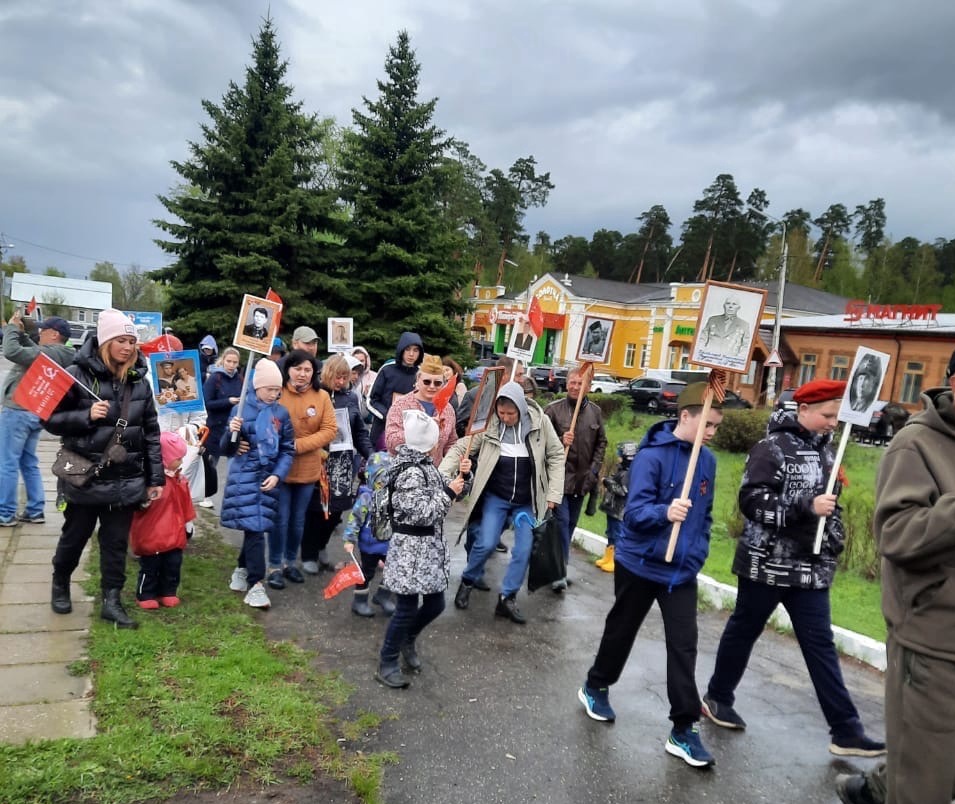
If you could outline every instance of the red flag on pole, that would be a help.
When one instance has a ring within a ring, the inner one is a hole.
[[[283,302],[281,298],[276,292],[269,288],[266,295],[266,299],[283,306]],[[274,316],[276,336],[278,334],[281,326],[281,310]]]
[[[34,295],[26,306],[25,311],[27,315],[32,315],[36,311],[38,304]]]
[[[167,333],[140,344],[140,350],[144,355],[161,354],[183,351],[183,345],[181,341],[177,336]]]
[[[458,380],[457,375],[453,374],[446,384],[434,395],[433,402],[438,418],[447,406],[453,394],[455,393]]]
[[[536,296],[531,299],[528,311],[528,319],[532,330],[536,337],[540,338],[543,332],[543,313],[539,301]]]
[[[356,562],[351,562],[335,574],[323,592],[323,597],[327,600],[335,596],[347,588],[356,585],[363,583],[365,579],[360,567]]]
[[[24,374],[14,392],[13,399],[17,404],[29,410],[45,422],[76,380],[71,375],[41,351]]]

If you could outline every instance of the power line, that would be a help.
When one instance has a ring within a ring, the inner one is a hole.
[[[95,264],[108,262],[116,267],[124,267],[131,268],[135,266],[145,271],[159,270],[159,267],[149,267],[138,265],[132,263],[116,262],[111,260],[94,258],[55,248],[39,244],[12,233],[7,236],[11,239],[19,242],[42,250],[91,262]]]

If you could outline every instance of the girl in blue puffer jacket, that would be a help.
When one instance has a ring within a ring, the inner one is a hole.
[[[230,584],[230,589],[247,593],[243,601],[254,608],[269,608],[270,601],[261,582],[265,574],[265,536],[276,524],[279,504],[278,487],[290,470],[294,454],[294,433],[288,411],[277,403],[283,387],[281,372],[273,361],[261,358],[256,364],[252,382],[253,390],[248,392],[243,403],[233,409],[228,428],[221,440],[222,453],[231,457],[221,512],[221,522],[223,526],[244,531],[243,545]],[[238,433],[239,437],[232,442],[232,433]]]

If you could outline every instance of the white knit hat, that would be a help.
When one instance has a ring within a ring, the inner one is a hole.
[[[283,387],[282,375],[278,366],[273,360],[266,358],[262,358],[255,363],[252,381],[253,388],[257,390],[263,387]]]
[[[131,336],[138,341],[138,334],[135,326],[127,315],[117,309],[106,309],[99,313],[97,324],[97,341],[101,345],[112,339],[123,336]]]
[[[439,429],[436,421],[421,410],[414,409],[403,411],[403,423],[406,446],[424,453],[430,452],[438,442],[439,436]]]

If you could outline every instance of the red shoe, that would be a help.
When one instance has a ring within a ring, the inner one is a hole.
[[[165,607],[172,608],[178,606],[180,603],[180,599],[176,596],[165,596],[159,598],[159,604]]]
[[[160,607],[160,603],[155,599],[146,599],[144,600],[138,600],[137,603],[140,608],[144,610],[155,610]]]

